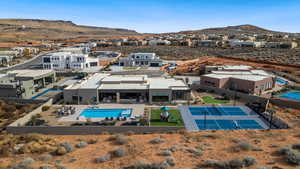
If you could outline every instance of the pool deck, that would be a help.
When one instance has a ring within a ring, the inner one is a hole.
[[[97,105],[66,105],[66,107],[67,107],[71,106],[76,108],[76,110],[74,114],[72,115],[64,116],[57,120],[60,122],[86,122],[86,120],[78,118],[83,110],[89,108],[93,107],[101,109],[132,109],[132,113],[131,117],[134,117],[143,116],[145,105],[143,104],[101,104]],[[106,119],[104,118],[92,118],[91,121],[100,121]]]
[[[265,129],[268,129],[268,127],[264,121],[260,118],[258,114],[253,111],[249,108],[245,106],[235,106],[241,108],[247,115],[240,116],[236,116],[226,115],[221,116],[207,115],[206,118],[208,120],[254,120]],[[192,115],[189,109],[189,107],[208,107],[206,106],[179,106],[179,109],[181,113],[181,115],[184,121],[185,127],[188,131],[199,131],[199,129],[195,121],[196,120],[203,120],[205,117],[202,115]],[[221,107],[225,107],[227,106],[223,106]],[[231,107],[233,106],[229,106],[227,107]]]

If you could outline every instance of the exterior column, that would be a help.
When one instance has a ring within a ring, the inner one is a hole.
[[[117,103],[120,103],[120,92],[117,92],[116,95],[116,99]]]

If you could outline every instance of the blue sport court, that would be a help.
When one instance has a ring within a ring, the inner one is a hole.
[[[195,121],[197,125],[200,130],[227,130],[244,129],[264,129],[261,125],[254,120],[195,120]]]
[[[253,129],[257,130],[262,129],[267,129],[269,124],[263,119],[255,112],[246,106],[180,106],[179,108],[187,130],[193,131],[204,130],[226,130]]]
[[[279,97],[288,99],[300,101],[300,91],[291,91],[289,92],[284,93],[280,95],[279,96]]]
[[[240,107],[227,106],[225,107],[218,106],[206,106],[202,107],[190,107],[189,110],[190,111],[192,115],[203,116],[205,115],[210,116],[244,116],[248,115],[247,113],[243,111]]]
[[[131,117],[132,111],[131,109],[84,109],[80,114],[79,116],[84,116],[86,118],[109,118],[114,117],[112,118],[123,117]]]

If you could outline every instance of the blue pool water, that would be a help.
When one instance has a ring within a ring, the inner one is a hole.
[[[287,85],[288,83],[289,82],[281,78],[276,77],[278,78],[276,78],[276,83],[280,85]]]
[[[35,99],[46,94],[50,92],[61,92],[64,90],[60,89],[48,89],[32,97],[31,99]]]
[[[199,130],[227,130],[244,129],[265,129],[255,120],[216,120],[205,120],[201,119],[203,120],[195,120],[196,123]]]
[[[80,114],[79,116],[83,116],[87,118],[104,118],[109,117],[107,118],[114,117],[114,118],[121,117],[130,117],[132,113],[132,110],[130,109],[84,109]]]
[[[279,97],[284,98],[295,100],[300,101],[300,91],[291,91],[289,92],[284,93],[280,95],[279,96]]]
[[[192,115],[203,116],[206,114],[208,116],[244,116],[248,115],[247,113],[243,111],[240,107],[222,106],[224,107],[218,106],[206,106],[202,107],[189,107],[189,111],[190,111]]]

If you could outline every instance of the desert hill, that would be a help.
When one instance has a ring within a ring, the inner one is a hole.
[[[80,36],[105,36],[126,35],[139,35],[136,31],[132,30],[113,28],[100,27],[86,26],[78,25],[70,21],[54,20],[49,20],[27,19],[0,19],[0,40],[3,41],[31,40],[37,40],[41,39],[45,40],[50,39],[59,39],[72,38]]]

